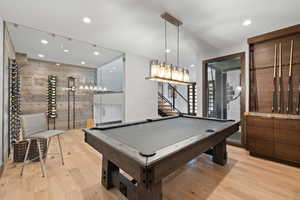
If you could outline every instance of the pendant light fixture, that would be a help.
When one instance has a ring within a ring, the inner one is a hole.
[[[150,63],[150,77],[145,78],[148,80],[152,80],[162,82],[166,82],[168,83],[186,85],[192,84],[194,83],[190,82],[189,74],[189,70],[184,68],[180,67],[180,62],[179,58],[180,54],[180,50],[179,46],[180,42],[180,27],[183,23],[174,17],[167,13],[161,14],[161,18],[164,19],[165,36],[164,40],[165,44],[164,52],[165,54],[165,58],[164,62],[160,62],[157,60],[151,60]],[[168,49],[167,40],[167,22],[171,23],[172,24],[177,27],[177,61],[176,66],[171,65],[173,64],[168,64],[168,54],[170,51],[170,49]]]

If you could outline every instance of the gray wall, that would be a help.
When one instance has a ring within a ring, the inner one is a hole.
[[[8,60],[11,59],[15,59],[15,52],[14,47],[12,43],[11,38],[5,25],[4,30],[5,28],[4,35],[4,52],[3,67],[4,65],[3,72],[3,91],[4,89],[3,96],[3,141],[4,157],[4,161],[5,163],[8,159],[9,153],[9,140],[8,123],[9,125],[8,118],[8,108],[9,110],[8,103],[8,64],[9,64]]]
[[[67,114],[68,103],[67,98],[67,81],[69,76],[75,77],[76,87],[80,86],[78,85],[90,81],[93,83],[96,81],[96,69],[94,68],[80,67],[61,63],[58,67],[55,63],[39,60],[28,59],[28,63],[21,66],[21,113],[26,114],[46,112],[48,104],[46,99],[48,86],[48,75],[57,75],[57,111],[58,117],[56,120],[56,128],[65,130],[68,127]],[[93,119],[93,95],[82,91],[76,91],[76,101],[75,105],[76,111],[76,121],[75,119],[76,128],[82,128],[86,127],[86,120]],[[53,128],[52,120],[49,128]],[[71,120],[72,118],[72,103],[71,105]],[[72,128],[72,121],[71,126]]]

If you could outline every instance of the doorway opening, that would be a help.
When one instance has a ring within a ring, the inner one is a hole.
[[[238,121],[242,121],[241,122],[240,130],[228,138],[226,142],[239,146],[244,146],[245,142],[242,125],[245,101],[244,88],[244,83],[245,53],[239,53],[231,55],[212,59],[204,61],[203,81],[203,89],[204,93],[203,98],[203,116],[222,119],[230,119]]]

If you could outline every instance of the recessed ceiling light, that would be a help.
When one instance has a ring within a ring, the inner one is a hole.
[[[193,64],[190,65],[191,69],[192,68],[196,66]]]
[[[67,53],[70,51],[68,49],[64,49],[64,52]]]
[[[249,19],[248,19],[244,21],[242,25],[244,26],[248,26],[252,24],[252,21]]]
[[[84,23],[89,24],[91,23],[91,19],[88,17],[84,17],[83,20]]]
[[[81,64],[84,65],[86,64],[85,61],[81,61]]]
[[[41,42],[43,44],[48,44],[48,41],[44,39],[42,39]]]
[[[166,49],[165,51],[166,53],[170,53],[171,51],[171,49]]]
[[[99,54],[99,52],[98,51],[94,51],[94,55],[98,56]]]
[[[56,66],[60,66],[60,64],[58,63],[56,63]]]
[[[42,54],[38,54],[38,57],[42,58],[46,57]]]

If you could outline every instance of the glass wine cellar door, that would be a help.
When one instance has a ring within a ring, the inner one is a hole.
[[[230,60],[224,60],[226,61],[208,63],[207,68],[207,116],[210,117],[224,119],[232,119],[240,122],[241,117],[240,110],[241,106],[240,102],[241,90],[241,78],[240,59],[232,59]],[[229,136],[228,141],[235,143],[241,144],[241,135],[240,130],[230,137]]]

